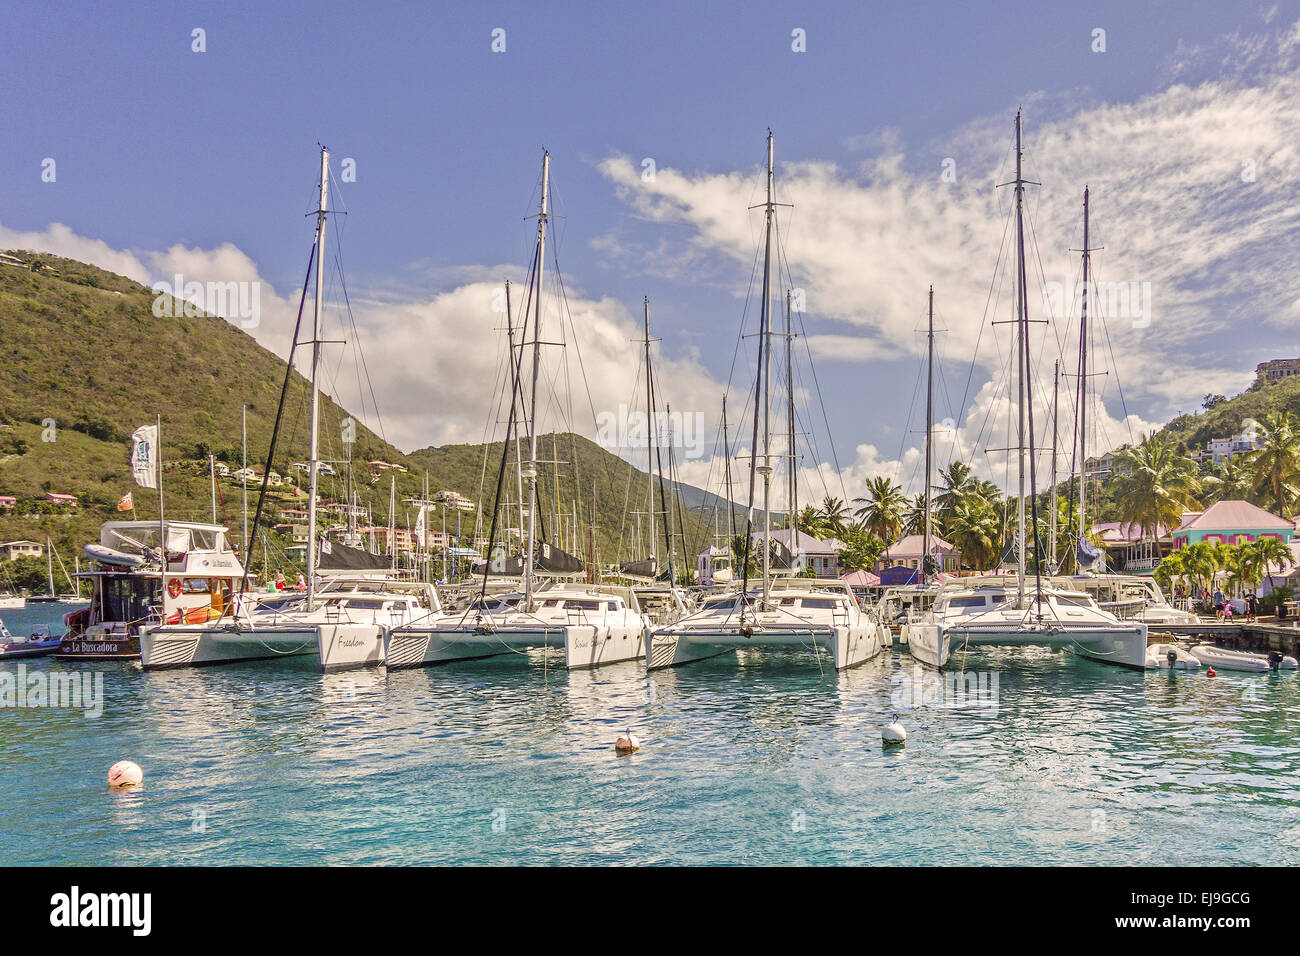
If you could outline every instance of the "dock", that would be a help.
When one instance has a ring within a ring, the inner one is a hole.
[[[1188,638],[1197,637],[1221,647],[1256,652],[1276,651],[1293,656],[1300,656],[1300,623],[1294,624],[1207,621],[1196,624],[1170,625],[1153,625],[1149,631],[1149,642],[1164,636]]]

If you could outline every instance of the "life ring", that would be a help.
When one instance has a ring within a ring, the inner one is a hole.
[[[167,587],[168,592],[171,597],[176,598],[180,596],[182,589],[181,579],[173,579],[169,580]]]

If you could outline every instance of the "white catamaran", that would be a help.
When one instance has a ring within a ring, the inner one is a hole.
[[[329,152],[322,147],[319,198],[314,249],[315,291],[311,344],[311,420],[310,431],[306,592],[286,594],[271,601],[246,600],[244,595],[228,603],[214,620],[162,624],[141,630],[140,649],[143,667],[150,669],[296,656],[316,656],[324,670],[378,665],[383,661],[383,629],[442,614],[436,589],[431,584],[397,580],[376,566],[355,574],[322,574],[321,553],[338,558],[333,567],[346,569],[348,554],[363,559],[371,556],[319,538],[317,509],[319,476],[323,464],[319,457],[321,325],[324,293],[324,254],[328,209]],[[263,489],[270,474],[275,441],[273,437]],[[261,502],[253,525],[255,536],[261,513]],[[294,364],[291,350],[285,381]]]
[[[498,491],[489,538],[490,559],[485,563],[483,587],[465,610],[383,629],[384,657],[390,669],[532,651],[563,650],[567,668],[581,668],[638,659],[645,653],[646,620],[641,613],[636,593],[629,587],[554,581],[584,570],[581,560],[538,538],[538,404],[543,288],[550,196],[550,156],[544,151],[540,208],[531,279],[532,329],[524,321],[517,362],[508,295],[510,415],[498,473]],[[514,430],[517,402],[523,395],[521,368],[523,350],[530,345],[532,357],[531,382],[528,398],[528,460],[515,462],[519,481],[527,485],[519,497],[528,504],[522,556],[507,556],[504,548],[494,549],[500,506],[500,491],[507,469]],[[521,591],[488,595],[487,582],[490,573],[522,577]],[[539,588],[539,572],[552,580]]]
[[[765,648],[810,652],[817,659],[825,651],[838,670],[855,665],[874,657],[890,642],[889,632],[860,606],[850,587],[842,581],[796,577],[772,578],[772,537],[770,503],[772,464],[770,417],[770,364],[773,333],[771,320],[773,232],[775,213],[773,137],[769,129],[767,143],[764,261],[759,341],[758,386],[755,390],[755,422],[762,418],[762,448],[750,455],[749,511],[753,514],[755,477],[761,477],[763,486],[762,587],[750,588],[744,579],[738,589],[706,598],[701,608],[673,623],[651,630],[646,656],[648,669],[673,666],[744,649]],[[795,459],[793,413],[789,423],[790,515],[795,511]],[[757,535],[746,534],[746,553]],[[749,553],[739,556],[747,573]],[[791,546],[796,547],[797,536],[791,534]]]
[[[938,667],[946,666],[954,652],[972,645],[1045,645],[1069,647],[1085,657],[1141,670],[1146,666],[1147,624],[1137,621],[1122,621],[1101,609],[1087,592],[1056,587],[1042,569],[1045,562],[1042,548],[1035,546],[1033,591],[1027,587],[1027,533],[1039,542],[1037,508],[1035,503],[1027,526],[1026,502],[1034,500],[1033,430],[1028,301],[1025,273],[1024,180],[1022,171],[1021,116],[1017,113],[1015,125],[1016,167],[1015,189],[1016,249],[1016,335],[1019,478],[1017,540],[1018,553],[1015,580],[968,579],[945,586],[928,615],[904,625],[909,653],[919,662]]]

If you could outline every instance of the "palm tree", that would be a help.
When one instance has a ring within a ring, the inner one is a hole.
[[[1187,560],[1187,549],[1175,551],[1163,558],[1155,567],[1152,572],[1154,580],[1161,586],[1168,589],[1172,589],[1173,582],[1177,579],[1190,578]]]
[[[817,509],[811,506],[805,506],[800,512],[796,519],[796,527],[798,531],[819,539],[826,531],[824,521]]]
[[[970,495],[956,503],[946,523],[949,542],[959,549],[965,562],[976,570],[986,570],[997,557],[1000,538],[1000,520],[993,503],[979,495]]]
[[[1245,545],[1254,551],[1258,565],[1259,579],[1267,574],[1270,590],[1273,588],[1272,574],[1267,571],[1272,566],[1285,568],[1294,566],[1295,562],[1289,547],[1278,538],[1270,537],[1264,537]]]
[[[1202,481],[1206,491],[1206,504],[1221,500],[1250,500],[1255,498],[1253,476],[1247,463],[1245,455],[1238,455],[1232,458],[1227,458],[1210,474],[1203,476]]]
[[[1288,516],[1293,513],[1300,494],[1300,428],[1291,412],[1284,411],[1269,415],[1259,429],[1258,449],[1247,456],[1254,492],[1279,515]]]
[[[899,485],[886,475],[867,479],[866,495],[855,499],[853,503],[861,505],[854,513],[864,528],[888,544],[896,540],[901,530],[903,511],[908,501]]]
[[[1125,446],[1116,453],[1116,471],[1126,467],[1126,473],[1120,473],[1114,482],[1122,520],[1138,526],[1146,538],[1157,539],[1161,529],[1172,529],[1179,526],[1183,512],[1199,507],[1196,496],[1200,489],[1200,483],[1190,458],[1176,451],[1163,437],[1154,434],[1143,438],[1137,446]]]
[[[848,523],[850,514],[849,507],[843,500],[836,497],[826,496],[823,501],[818,513],[824,531],[833,537],[843,534]]]
[[[758,562],[761,558],[761,546],[756,546],[751,542],[747,563],[745,562],[746,538],[745,534],[736,534],[730,543],[734,576],[738,579],[744,575],[747,569],[750,577],[757,575]]]
[[[914,497],[905,497],[901,520],[901,534],[923,534],[925,523],[925,498],[923,494],[919,494]]]
[[[1201,541],[1187,546],[1180,550],[1185,571],[1199,590],[1211,590],[1216,572],[1219,570],[1218,557],[1215,546],[1209,542]]]
[[[933,498],[934,522],[946,529],[948,519],[957,509],[960,504],[971,496],[987,496],[986,484],[975,477],[969,465],[961,460],[954,460],[947,468],[940,471],[941,490]]]

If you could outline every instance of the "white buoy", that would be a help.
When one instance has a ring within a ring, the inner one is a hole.
[[[885,745],[896,745],[905,743],[907,736],[906,730],[899,721],[899,716],[895,714],[891,723],[881,728],[882,740]]]
[[[142,768],[137,764],[127,759],[116,763],[108,771],[107,780],[110,787],[121,788],[141,785],[143,777]]]
[[[616,751],[623,753],[632,753],[640,748],[640,740],[633,734],[629,731],[616,740],[615,747]]]

